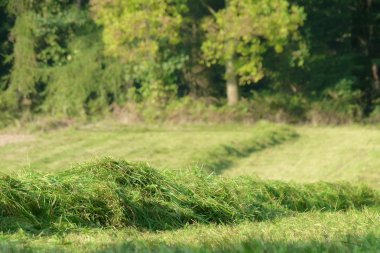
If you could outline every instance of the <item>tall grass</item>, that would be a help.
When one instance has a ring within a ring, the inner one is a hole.
[[[192,223],[234,223],[249,220],[263,220],[285,215],[313,210],[334,211],[353,209],[360,209],[366,206],[380,206],[380,193],[365,186],[354,186],[347,184],[331,184],[323,183],[303,185],[264,181],[247,178],[228,179],[206,174],[200,170],[188,171],[167,171],[157,170],[141,163],[131,163],[107,158],[98,162],[75,167],[59,174],[44,176],[30,173],[19,177],[4,177],[0,179],[0,227],[3,231],[15,229],[20,226],[25,229],[58,229],[69,226],[92,227],[115,227],[120,228],[130,226],[142,229],[162,230],[180,228]]]

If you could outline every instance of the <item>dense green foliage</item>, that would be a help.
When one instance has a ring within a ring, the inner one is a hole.
[[[237,84],[237,76],[242,84],[257,84],[232,87],[232,92],[244,99],[239,105],[247,111],[258,111],[255,115],[247,114],[250,118],[265,117],[272,120],[279,110],[298,117],[286,117],[280,120],[337,123],[357,121],[367,117],[371,120],[379,120],[379,100],[380,84],[378,66],[380,54],[377,45],[379,38],[378,16],[380,8],[376,1],[353,0],[316,1],[302,0],[250,1],[168,0],[152,1],[42,0],[0,0],[0,11],[2,20],[0,28],[0,105],[2,126],[12,118],[29,118],[36,114],[50,114],[60,117],[93,116],[112,111],[120,107],[130,109],[127,105],[136,104],[147,110],[158,111],[157,115],[184,97],[190,96],[194,101],[223,108],[225,96],[232,93],[226,84]]]
[[[227,0],[225,9],[213,14],[213,18],[206,19],[203,25],[203,27],[206,32],[206,39],[202,46],[202,50],[207,64],[211,65],[219,63],[225,66],[226,70],[225,77],[227,81],[227,94],[229,105],[235,105],[238,101],[238,83],[236,79],[239,78],[239,84],[248,84],[257,82],[264,77],[263,62],[262,56],[268,48],[273,47],[277,53],[283,52],[284,46],[288,44],[290,40],[295,40],[299,39],[298,31],[304,20],[305,16],[301,8],[294,5],[290,6],[287,1],[245,1]]]

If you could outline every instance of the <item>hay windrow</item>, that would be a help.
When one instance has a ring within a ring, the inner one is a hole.
[[[169,171],[157,170],[143,163],[131,163],[107,158],[95,163],[85,164],[55,175],[43,175],[29,173],[19,177],[4,177],[0,179],[0,225],[2,230],[10,230],[18,226],[39,229],[59,228],[69,226],[92,227],[134,227],[142,229],[163,230],[180,228],[192,223],[219,223],[228,224],[251,220],[264,220],[295,213],[319,210],[324,211],[340,211],[380,205],[379,192],[364,186],[354,186],[342,183],[338,184],[320,183],[304,185],[246,178],[227,179],[222,177],[204,174],[201,170],[185,171]]]
[[[230,143],[216,146],[216,147],[204,153],[194,156],[192,160],[201,165],[205,169],[220,174],[224,171],[232,167],[235,161],[248,156],[255,152],[259,152],[273,146],[279,145],[285,142],[295,139],[299,137],[298,133],[292,128],[286,127],[286,126],[269,124],[265,122],[259,122],[256,126],[252,136],[243,141]]]

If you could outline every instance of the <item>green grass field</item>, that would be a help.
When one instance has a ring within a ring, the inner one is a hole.
[[[301,137],[284,145],[280,145],[240,160],[231,170],[226,171],[225,175],[234,176],[255,174],[263,178],[279,180],[293,180],[299,182],[313,182],[321,180],[336,181],[346,180],[352,182],[365,182],[375,187],[380,188],[380,128],[348,127],[320,127],[316,128],[308,127],[301,127],[296,129]]]
[[[268,124],[262,123],[255,127],[241,126],[186,127],[176,128],[172,127],[162,128],[155,127],[151,128],[127,128],[115,125],[111,126],[103,125],[91,128],[87,127],[66,129],[45,133],[35,133],[33,141],[22,142],[0,146],[0,167],[3,172],[11,173],[17,171],[30,168],[42,172],[52,172],[65,169],[79,162],[84,162],[107,156],[135,161],[142,161],[150,163],[153,167],[164,168],[184,168],[195,165],[203,165],[205,160],[219,162],[223,157],[210,157],[210,152],[230,152],[229,158],[240,155],[234,154],[234,147],[239,146],[244,143],[254,149],[262,149],[266,146],[273,146],[294,138],[295,130],[287,127],[278,127]],[[255,151],[248,150],[244,156],[247,156]],[[261,142],[256,144],[256,138]]]
[[[15,141],[0,143],[0,172],[4,175],[0,181],[0,252],[264,252],[380,252],[380,129],[376,127],[350,126],[344,127],[297,127],[260,123],[254,126],[227,125],[223,126],[141,127],[126,127],[117,124],[73,127],[49,132],[8,130],[0,134],[0,139],[11,136]],[[125,163],[120,160],[149,162],[149,166],[144,164]],[[99,160],[108,155],[116,159]],[[90,164],[80,165],[90,160]]]

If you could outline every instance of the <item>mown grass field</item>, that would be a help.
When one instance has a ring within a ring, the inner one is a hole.
[[[0,170],[4,175],[0,181],[0,252],[231,252],[380,252],[380,129],[376,127],[293,127],[261,123],[254,126],[200,126],[133,128],[116,125],[83,126],[51,131],[46,133],[36,131],[28,132],[28,138],[0,146]],[[93,161],[108,155],[115,158],[82,165],[85,161]],[[149,162],[149,165],[122,162],[121,160]],[[3,136],[15,130],[8,130]]]
[[[42,172],[52,172],[65,169],[77,163],[89,161],[107,156],[134,161],[140,161],[147,162],[157,168],[184,168],[195,165],[203,165],[206,160],[220,161],[223,157],[210,157],[209,153],[225,150],[229,158],[238,156],[235,149],[241,147],[245,143],[253,148],[260,149],[260,145],[274,146],[287,140],[295,138],[293,129],[286,127],[278,127],[263,123],[256,126],[239,126],[235,125],[204,127],[174,127],[128,128],[116,125],[103,125],[92,127],[79,127],[48,132],[49,133],[33,132],[34,139],[28,137],[26,142],[20,142],[3,146],[0,146],[0,166],[2,172],[12,172],[30,168]],[[248,150],[244,157],[252,153]],[[260,143],[256,145],[256,138]]]
[[[375,187],[380,188],[380,129],[373,127],[302,127],[295,129],[301,137],[284,145],[274,147],[240,160],[232,169],[225,172],[225,175],[233,176],[254,174],[264,178],[279,180],[293,180],[299,182],[314,182],[322,180],[335,181],[339,181],[344,180],[354,182],[365,182]]]

